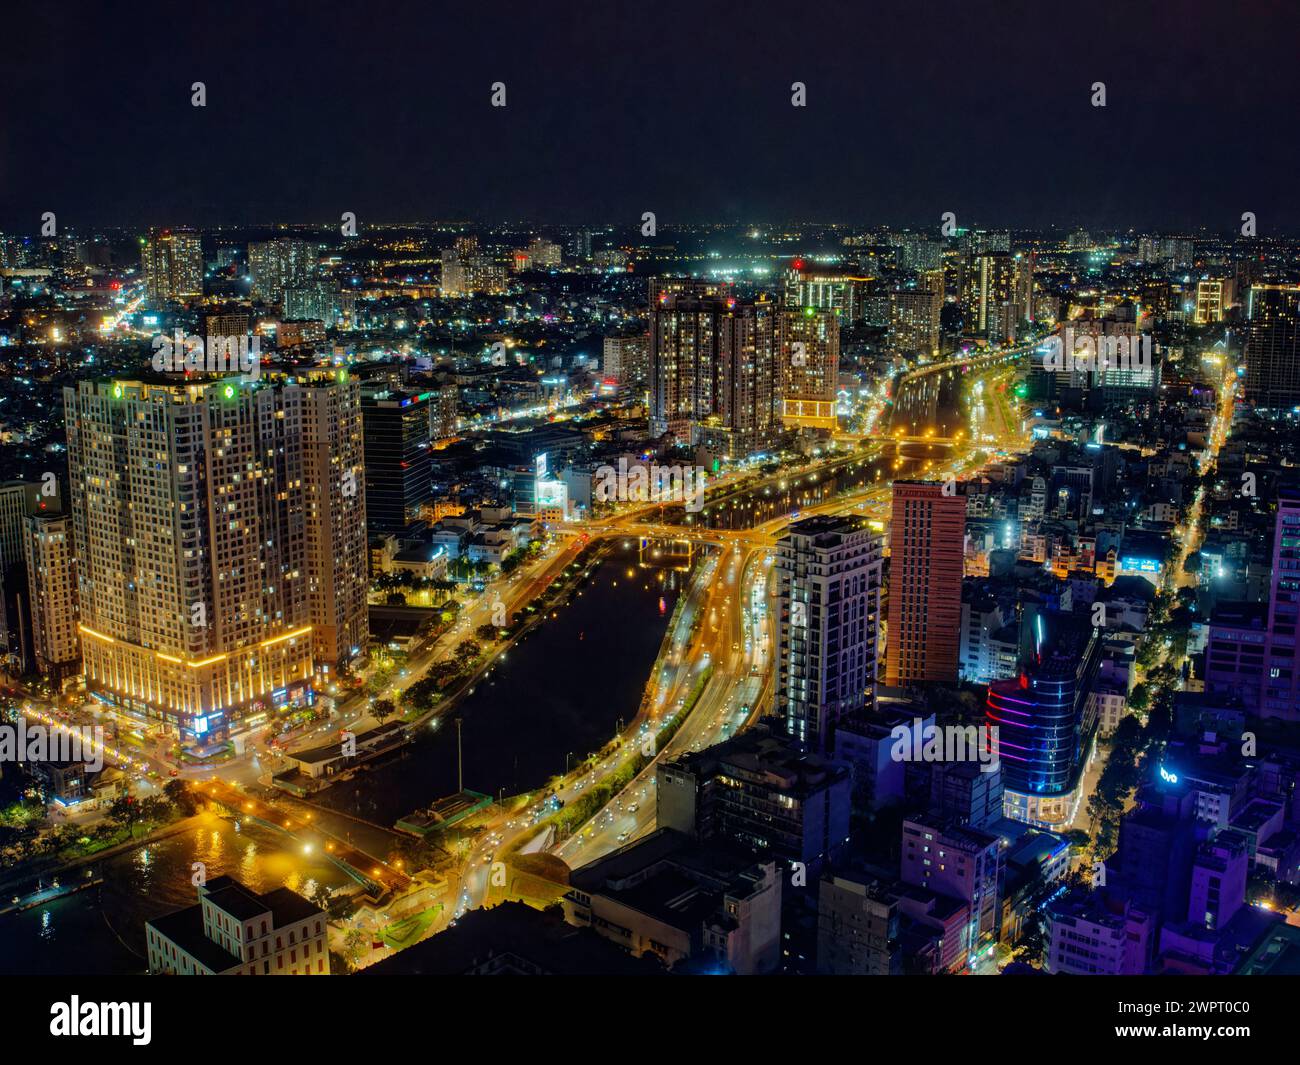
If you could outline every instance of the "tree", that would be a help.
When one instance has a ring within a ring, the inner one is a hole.
[[[355,968],[366,945],[367,937],[360,929],[352,928],[346,932],[344,939],[344,956],[351,968]]]
[[[121,827],[132,829],[141,819],[141,811],[139,803],[128,794],[119,797],[111,803],[107,816],[111,822]]]
[[[370,711],[375,720],[382,723],[385,719],[394,715],[398,709],[395,703],[390,699],[380,699],[375,702]]]
[[[439,687],[436,676],[425,676],[411,684],[406,690],[403,697],[404,702],[410,707],[421,712],[430,708],[436,699]]]
[[[179,779],[171,779],[165,785],[163,791],[167,800],[185,816],[192,816],[196,811],[197,805],[187,783]]]
[[[484,624],[477,627],[475,634],[480,641],[487,642],[494,641],[498,635],[498,630],[493,624]]]

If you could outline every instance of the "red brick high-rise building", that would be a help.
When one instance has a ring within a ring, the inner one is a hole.
[[[957,483],[898,481],[894,483],[890,542],[890,568],[885,683],[891,687],[924,681],[956,682],[958,668],[966,506],[965,496]]]

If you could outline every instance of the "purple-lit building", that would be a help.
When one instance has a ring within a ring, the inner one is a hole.
[[[1108,893],[1126,899],[1158,920],[1181,920],[1188,911],[1191,870],[1199,844],[1211,829],[1196,820],[1195,794],[1178,781],[1139,790],[1137,805],[1121,819],[1117,853],[1107,861]]]
[[[968,923],[962,937],[964,950],[973,957],[982,938],[996,938],[1000,913],[999,883],[1001,878],[1002,856],[1001,842],[998,837],[968,826],[921,817],[904,820],[902,838],[901,878],[905,883],[928,889],[946,897],[962,900],[968,910]]]
[[[1284,920],[1283,915],[1246,905],[1245,896],[1250,861],[1245,841],[1228,833],[1221,833],[1216,838],[1199,844],[1190,873],[1190,896],[1185,921],[1167,921],[1160,931],[1158,955],[1154,971],[1163,974],[1198,975],[1224,975],[1232,972],[1244,954],[1274,925]]]
[[[1140,975],[1145,972],[1152,938],[1153,923],[1149,914],[1134,906],[1128,900],[1075,890],[1053,899],[1043,908],[1046,925],[1045,966],[1048,972],[1078,975]]]
[[[1269,605],[1249,603],[1221,603],[1212,616],[1206,659],[1206,693],[1240,702],[1241,706],[1262,716],[1300,721],[1300,674],[1296,638],[1297,620],[1300,615],[1300,495],[1293,491],[1279,499],[1274,536]]]
[[[1004,784],[1004,813],[1011,819],[1050,829],[1071,824],[1079,802],[1079,785],[1096,723],[1095,705],[1090,699],[1101,655],[1097,630],[1076,620],[1027,610],[1021,622],[1020,673],[1015,679],[995,681],[988,688],[986,715],[989,727],[996,727]]]
[[[1211,618],[1206,657],[1205,689],[1207,694],[1232,703],[1239,703],[1244,710],[1258,711],[1268,634],[1267,627],[1268,609],[1262,604],[1243,602],[1224,602],[1217,605]]]
[[[1241,840],[1227,836],[1200,844],[1192,869],[1188,919],[1209,929],[1218,929],[1227,924],[1244,904],[1248,869],[1247,848]]]
[[[1261,683],[1259,709],[1263,716],[1295,721],[1300,719],[1300,664],[1297,654],[1297,621],[1300,614],[1300,493],[1292,492],[1279,499],[1275,529],[1271,587],[1264,672]]]

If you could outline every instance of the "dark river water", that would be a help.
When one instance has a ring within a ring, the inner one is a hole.
[[[615,550],[551,617],[529,632],[460,704],[464,787],[497,797],[534,789],[562,771],[571,752],[575,762],[613,738],[620,724],[635,716],[672,610],[688,576],[675,570],[637,568],[637,542],[628,550],[621,541]],[[457,730],[450,719],[440,718],[394,762],[326,790],[319,802],[387,826],[415,808],[457,791]]]

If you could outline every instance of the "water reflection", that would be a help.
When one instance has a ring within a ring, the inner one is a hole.
[[[320,885],[335,889],[352,883],[342,871],[318,854],[304,854],[300,844],[261,826],[238,825],[216,815],[205,815],[201,824],[192,830],[91,865],[89,879],[103,878],[104,884],[0,920],[0,974],[101,974],[144,972],[144,923],[148,919],[194,903],[195,863],[201,863],[208,878],[231,874],[261,893],[284,885],[309,898]],[[18,890],[21,894],[36,887],[35,883]]]

